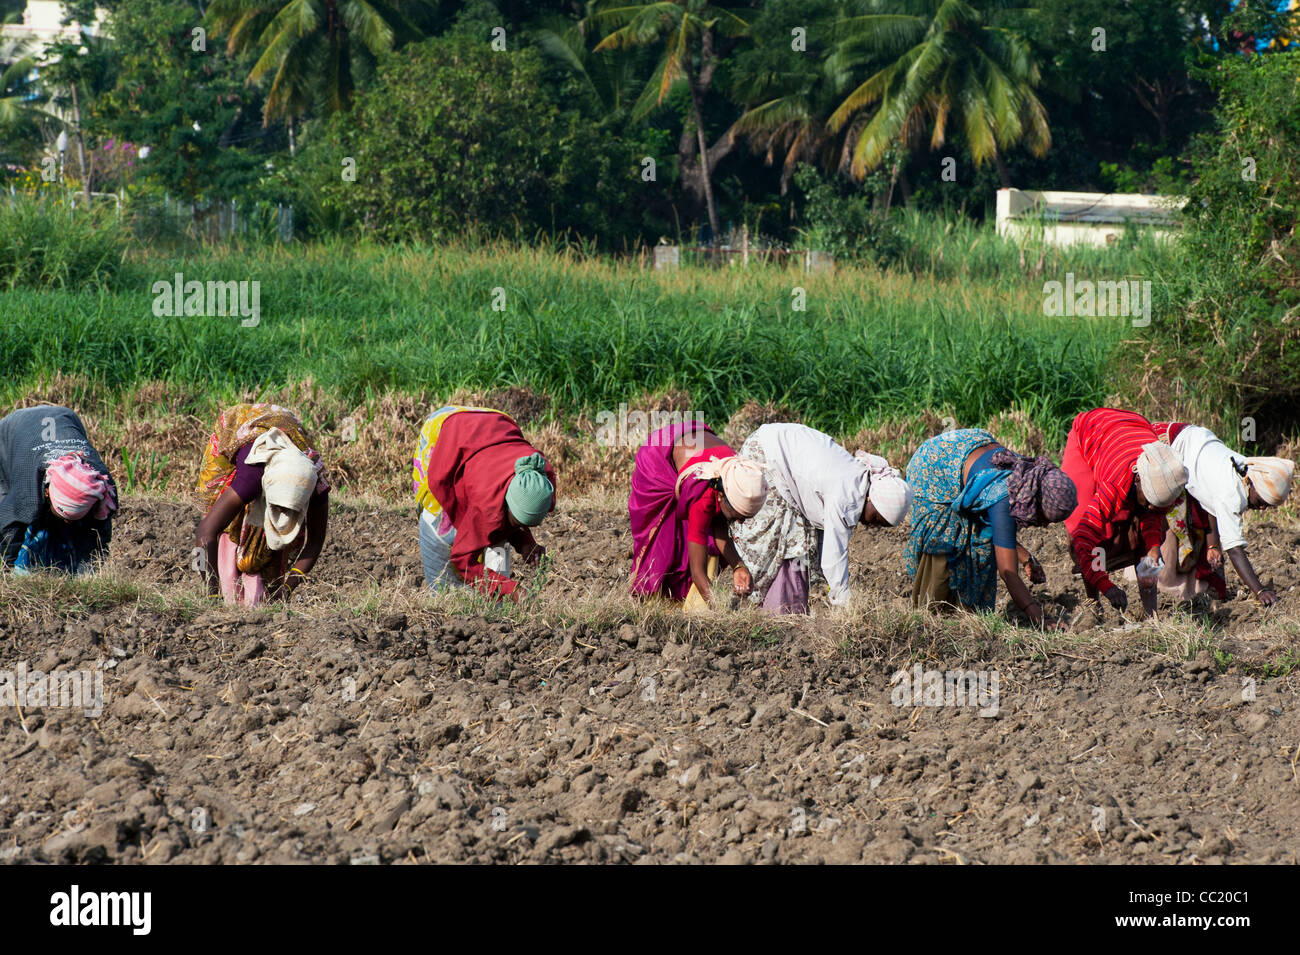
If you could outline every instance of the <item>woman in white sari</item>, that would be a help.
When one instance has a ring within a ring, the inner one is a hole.
[[[1186,491],[1168,515],[1169,529],[1160,553],[1165,564],[1158,579],[1159,589],[1187,600],[1212,588],[1221,600],[1227,597],[1223,558],[1228,556],[1236,572],[1264,607],[1276,602],[1276,594],[1261,584],[1247,556],[1243,525],[1245,511],[1281,505],[1290,493],[1296,463],[1279,457],[1246,457],[1230,450],[1214,433],[1205,428],[1178,422],[1158,422],[1152,426],[1160,440],[1169,443],[1188,472]]]
[[[817,565],[829,585],[831,605],[844,606],[849,603],[848,541],[856,525],[895,526],[905,518],[912,494],[898,472],[880,457],[859,451],[856,458],[826,434],[794,423],[763,425],[741,447],[739,454],[763,466],[772,491],[756,515],[731,524],[734,546],[752,576],[750,601],[773,613],[808,612],[809,569]]]

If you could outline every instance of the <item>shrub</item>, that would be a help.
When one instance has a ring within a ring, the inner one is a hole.
[[[557,235],[572,230],[590,235],[603,233],[627,201],[629,188],[638,181],[640,154],[605,125],[590,123],[578,111],[560,109],[545,83],[542,63],[535,50],[495,51],[483,43],[460,38],[438,38],[411,46],[386,58],[378,84],[358,95],[353,111],[338,115],[323,129],[309,161],[313,185],[321,194],[316,220],[325,223],[347,221],[360,230],[388,240],[434,240],[471,233],[530,237],[539,231]],[[343,175],[355,168],[354,180]]]
[[[0,198],[0,283],[5,288],[29,287],[38,289],[73,288],[86,285],[103,286],[110,284],[122,265],[125,242],[114,209],[104,206],[76,207],[64,199],[9,196]]]
[[[1240,415],[1256,417],[1260,441],[1293,431],[1300,417],[1300,364],[1295,360],[1300,337],[1300,157],[1300,52],[1226,59],[1217,63],[1211,78],[1220,92],[1216,132],[1201,140],[1193,157],[1194,185],[1190,191],[1184,265],[1171,279],[1169,308],[1155,320],[1129,356],[1146,364],[1141,395],[1159,414],[1194,411],[1234,436]]]
[[[809,245],[847,260],[866,260],[882,266],[894,263],[902,253],[902,238],[896,226],[882,209],[876,208],[873,195],[888,188],[888,177],[880,171],[871,174],[860,184],[851,184],[840,178],[828,179],[812,166],[800,165],[793,178],[804,198],[802,235]]]

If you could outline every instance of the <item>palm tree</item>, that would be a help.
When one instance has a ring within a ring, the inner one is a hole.
[[[785,196],[798,163],[815,163],[829,170],[834,164],[835,143],[838,138],[826,126],[821,112],[816,109],[810,90],[804,86],[793,91],[768,100],[747,110],[731,127],[731,134],[748,138],[756,152],[762,152],[768,166],[781,159],[780,194]]]
[[[827,70],[824,63],[837,21],[843,17],[843,0],[804,0],[800,8],[806,28],[806,47],[802,56],[792,57],[785,41],[789,17],[783,8],[770,8],[750,25],[755,37],[779,38],[784,42],[769,42],[752,48],[729,60],[732,97],[747,108],[730,129],[730,135],[745,137],[755,152],[763,154],[767,165],[781,164],[780,195],[786,195],[795,170],[800,163],[816,164],[829,173],[839,165],[845,142],[853,137],[853,129],[838,133],[829,130],[825,121],[842,98],[851,77]]]
[[[853,146],[851,171],[858,177],[879,166],[888,148],[898,142],[906,147],[919,139],[929,125],[931,150],[943,147],[950,123],[962,130],[976,165],[994,160],[1004,187],[1011,184],[1002,156],[1012,147],[1023,142],[1035,156],[1044,155],[1052,143],[1045,110],[1033,91],[1041,76],[1024,39],[1004,25],[1013,0],[871,0],[875,12],[841,21],[841,43],[828,62],[832,69],[853,58],[886,56],[888,63],[851,91],[829,118],[828,127],[838,132],[866,108],[879,104]]]
[[[26,52],[17,45],[6,42],[0,45],[0,128],[12,129],[30,122],[37,105],[43,100],[34,81],[34,73],[38,64],[38,57]]]
[[[378,55],[420,35],[418,18],[429,6],[428,0],[389,0],[380,3],[361,0],[213,0],[206,17],[213,30],[226,35],[231,54],[251,51],[258,57],[249,74],[250,83],[272,76],[264,107],[264,123],[282,118],[291,120],[316,106],[327,114],[346,107],[360,79],[372,72]]]
[[[737,14],[704,0],[594,0],[590,19],[599,30],[610,30],[595,48],[595,52],[653,45],[661,47],[663,54],[650,80],[633,109],[633,116],[643,116],[662,103],[678,83],[684,83],[689,93],[692,121],[684,130],[678,146],[682,180],[692,192],[703,193],[712,234],[716,238],[720,231],[712,184],[713,165],[733,149],[734,139],[725,135],[711,150],[707,143],[702,112],[702,102],[709,91],[723,52],[718,49],[717,38],[733,39],[748,35],[748,25]],[[699,167],[694,170],[691,160],[698,147]],[[695,147],[691,145],[691,124],[694,128]]]
[[[649,68],[648,51],[606,51],[598,54],[592,50],[580,24],[563,17],[552,17],[544,19],[537,28],[531,31],[532,37],[543,54],[572,74],[598,105],[603,114],[612,114],[631,107],[644,83],[644,77]]]

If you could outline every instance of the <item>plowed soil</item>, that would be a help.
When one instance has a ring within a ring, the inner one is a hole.
[[[1165,639],[1161,624],[1128,625],[1112,610],[1095,609],[1068,573],[1063,531],[1030,538],[1050,576],[1039,595],[1073,630],[1052,640],[1015,625],[958,625],[951,640],[942,620],[905,613],[900,531],[858,532],[853,543],[855,600],[882,610],[847,628],[826,608],[790,626],[709,628],[670,613],[583,614],[584,602],[623,592],[631,542],[617,507],[564,505],[538,535],[553,553],[542,604],[519,616],[461,611],[423,597],[413,513],[335,502],[326,551],[300,604],[249,612],[204,602],[189,560],[195,511],[184,503],[127,498],[116,527],[108,573],[170,597],[87,604],[70,595],[40,602],[14,582],[0,622],[0,668],[71,669],[105,666],[103,714],[58,707],[0,706],[0,861],[17,862],[203,863],[594,862],[1150,863],[1295,862],[1300,840],[1300,677],[1287,671],[1296,631],[1298,529],[1264,522],[1250,529],[1252,559],[1284,598],[1270,619],[1247,597],[1181,614],[1177,626],[1204,635],[1196,646]],[[912,667],[996,671],[999,692],[994,716],[969,706],[893,705],[890,675]]]

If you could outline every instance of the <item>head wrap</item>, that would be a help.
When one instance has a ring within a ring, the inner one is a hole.
[[[263,525],[269,550],[281,550],[293,543],[303,526],[311,497],[317,487],[318,475],[317,467],[308,456],[295,446],[282,429],[273,426],[253,441],[246,459],[249,464],[263,464],[262,495],[249,507],[248,520]]]
[[[1142,493],[1153,507],[1162,508],[1171,505],[1183,494],[1188,478],[1188,472],[1177,455],[1168,444],[1155,441],[1142,446],[1142,452],[1133,467],[1141,483]]]
[[[859,449],[854,455],[855,460],[867,468],[869,480],[868,499],[890,526],[897,526],[907,514],[912,500],[912,492],[898,470],[892,467],[885,458]]]
[[[727,500],[742,518],[752,517],[760,509],[766,496],[768,488],[762,465],[749,459],[731,455],[700,462],[682,471],[677,480],[678,491],[685,477],[692,476],[705,481],[719,480]]]
[[[46,481],[48,485],[51,508],[55,514],[67,520],[78,520],[94,510],[93,519],[102,520],[117,508],[114,490],[107,476],[98,471],[78,452],[72,452],[49,463],[46,470]]]
[[[1288,458],[1270,457],[1251,457],[1246,459],[1246,477],[1264,502],[1270,506],[1277,506],[1284,502],[1290,493],[1296,463]]]
[[[1040,456],[1031,459],[1004,448],[993,452],[991,460],[994,467],[1012,470],[1007,482],[1010,514],[1020,526],[1039,526],[1063,521],[1077,506],[1077,490],[1072,480],[1048,458]],[[1041,505],[1042,520],[1039,515]]]
[[[510,513],[524,526],[532,527],[538,525],[550,511],[554,493],[554,487],[546,475],[546,461],[540,452],[518,458],[515,463],[515,474],[506,489],[505,500]]]

